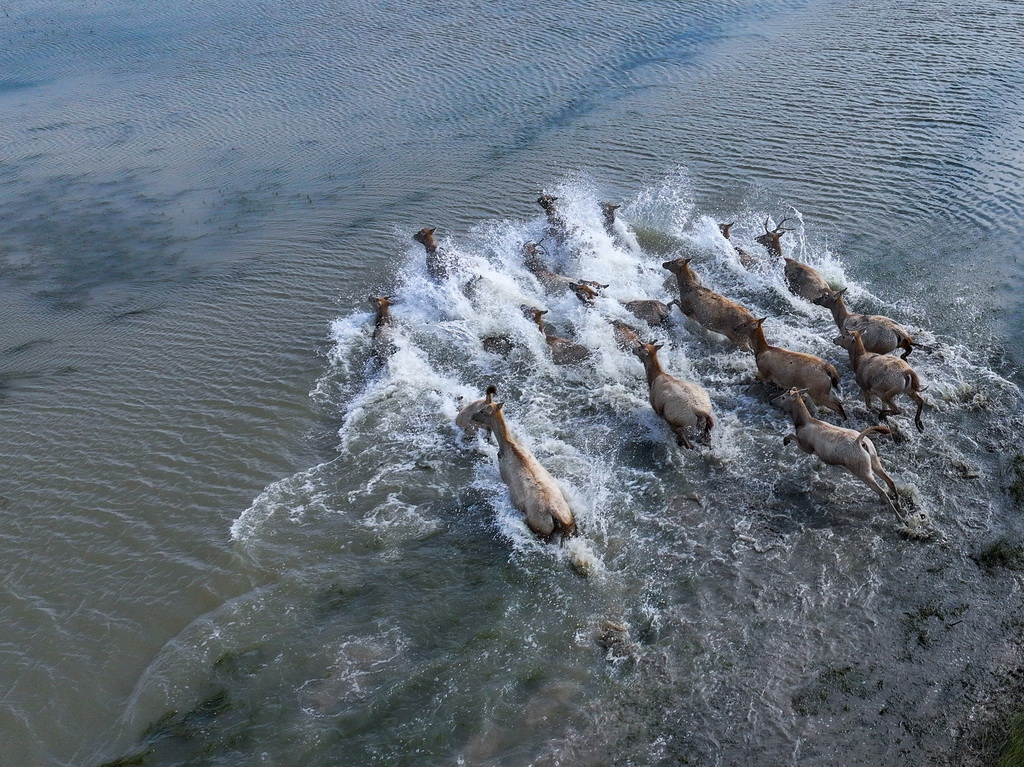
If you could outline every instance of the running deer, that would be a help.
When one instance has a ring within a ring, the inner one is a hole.
[[[596,289],[606,288],[609,286],[587,280],[576,280],[553,271],[541,259],[542,248],[538,243],[528,242],[523,245],[522,254],[523,264],[526,269],[537,278],[544,290],[550,294],[561,294],[572,290],[584,300],[579,291],[581,287],[597,296]]]
[[[816,270],[808,265],[785,256],[782,251],[781,244],[781,235],[794,230],[782,228],[782,224],[789,219],[782,219],[773,231],[768,229],[768,218],[764,224],[765,233],[755,238],[757,242],[765,246],[769,253],[784,260],[784,274],[787,285],[792,293],[808,301],[815,302],[823,296],[831,294],[832,290],[822,275]]]
[[[568,223],[558,210],[555,204],[559,198],[549,194],[543,194],[537,199],[537,203],[544,209],[549,226],[549,234],[558,242],[563,244],[568,240],[570,233],[570,228]]]
[[[601,202],[600,205],[604,229],[608,235],[614,237],[616,233],[615,227],[617,210],[622,206],[608,202]]]
[[[676,303],[684,315],[695,321],[707,329],[724,335],[740,348],[751,349],[751,344],[747,333],[737,331],[736,327],[756,319],[748,310],[738,303],[701,285],[701,279],[690,266],[691,258],[680,258],[665,262],[661,265],[674,274],[677,279],[680,297]]]
[[[782,444],[787,445],[794,440],[805,453],[813,454],[826,464],[845,468],[876,492],[902,522],[904,519],[885,490],[879,485],[875,477],[876,473],[883,479],[894,496],[898,497],[895,483],[882,467],[875,446],[866,436],[873,432],[890,433],[888,427],[878,425],[869,427],[859,432],[830,424],[812,417],[802,397],[802,392],[794,387],[775,401],[791,414],[795,432],[786,435]]]
[[[699,430],[701,442],[710,445],[710,432],[714,425],[710,398],[706,390],[698,384],[677,378],[665,372],[658,359],[657,352],[662,348],[661,344],[640,343],[632,351],[644,364],[649,390],[649,400],[654,410],[669,426],[676,436],[677,444],[691,450],[693,446],[686,433]]]
[[[671,318],[671,305],[657,300],[649,299],[637,299],[620,303],[632,314],[652,327],[667,323]],[[600,295],[598,289],[605,288],[609,286],[591,282],[572,282],[569,286],[583,304],[591,306]]]
[[[785,390],[793,388],[806,390],[813,401],[817,404],[835,411],[845,420],[846,416],[841,400],[837,395],[840,379],[837,369],[833,365],[817,356],[790,350],[768,344],[762,327],[766,317],[745,323],[735,329],[739,332],[745,332],[749,334],[756,362],[758,380],[771,382]]]
[[[741,264],[748,269],[752,267],[758,263],[758,259],[751,253],[745,249],[731,243],[731,229],[735,222],[728,223],[719,223],[718,225],[720,232],[725,239],[729,241],[738,257]]]
[[[843,296],[848,288],[820,297],[816,303],[829,309],[841,334],[847,335],[852,331],[857,331],[861,334],[862,342],[867,351],[879,354],[886,354],[900,347],[904,350],[900,357],[905,360],[915,347],[921,347],[928,352],[929,348],[915,342],[908,330],[888,317],[877,315],[854,314],[848,311]]]
[[[372,353],[381,363],[396,350],[393,338],[393,322],[389,311],[392,304],[390,297],[382,297],[370,296],[368,300],[375,309],[374,328],[372,336]]]
[[[474,422],[494,434],[497,440],[499,472],[508,489],[512,505],[524,514],[527,525],[537,535],[548,542],[556,532],[560,534],[560,541],[578,534],[574,514],[562,489],[551,475],[537,460],[528,448],[512,436],[503,415],[503,403],[493,401],[482,405],[470,416]]]
[[[917,403],[915,424],[919,431],[924,431],[921,417],[924,401],[920,395],[921,385],[916,371],[903,359],[888,355],[870,352],[866,348],[860,332],[853,329],[848,335],[836,337],[833,342],[848,351],[857,382],[863,393],[869,411],[873,410],[872,400],[875,395],[882,400],[886,409],[878,411],[880,418],[902,413],[901,409],[893,403],[894,398],[904,393]]]
[[[434,282],[441,282],[447,279],[453,265],[453,260],[450,255],[440,249],[434,237],[435,228],[423,228],[413,235],[413,239],[424,246],[426,253],[426,266],[428,275]]]
[[[525,316],[536,324],[543,335],[551,351],[553,362],[558,365],[576,364],[588,360],[592,355],[591,350],[570,340],[553,334],[545,326],[543,316],[549,311],[531,307],[522,306],[521,308]]]
[[[486,390],[484,398],[475,400],[461,408],[455,419],[455,423],[465,434],[468,438],[474,438],[479,429],[484,429],[486,437],[490,438],[490,431],[473,420],[473,416],[485,406],[493,404],[493,398],[496,393],[496,387],[493,385],[489,385]]]

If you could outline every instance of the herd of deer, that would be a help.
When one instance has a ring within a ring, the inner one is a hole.
[[[772,402],[790,415],[794,430],[783,438],[784,446],[795,440],[802,450],[831,465],[844,467],[877,493],[902,522],[904,518],[892,498],[897,496],[895,483],[884,470],[868,433],[892,434],[887,425],[873,425],[858,432],[817,419],[804,398],[847,419],[839,391],[840,376],[835,366],[819,357],[768,344],[763,328],[763,321],[739,303],[702,285],[688,258],[678,258],[661,264],[677,278],[679,297],[667,304],[654,300],[624,301],[623,306],[643,323],[653,327],[670,321],[674,304],[684,316],[754,355],[758,380],[782,390]],[[771,230],[766,218],[763,234],[754,239],[775,259],[783,259],[786,284],[795,295],[830,310],[840,334],[833,342],[848,351],[852,370],[870,413],[876,396],[884,405],[877,413],[880,420],[902,412],[893,400],[903,393],[916,402],[915,425],[923,432],[920,377],[905,360],[917,346],[907,330],[887,317],[851,313],[844,304],[843,290],[833,290],[817,270],[782,254],[781,242],[786,218]],[[499,471],[514,505],[534,533],[548,541],[558,532],[560,541],[577,533],[575,517],[562,488],[525,445],[513,436],[504,418],[501,402],[495,402],[496,387],[489,386],[484,397],[462,407],[455,422],[468,436],[482,430],[497,440]],[[612,320],[615,342],[638,357],[645,369],[651,407],[669,426],[681,447],[692,448],[691,438],[709,445],[715,423],[710,395],[700,384],[668,374],[657,357],[662,344],[645,342],[639,329],[619,320]],[[589,307],[607,285],[560,275],[545,264],[538,243],[525,243],[522,253],[523,263],[549,295],[572,292]],[[554,364],[578,364],[592,357],[592,349],[549,332],[543,321],[544,309],[522,306],[524,314],[536,324],[548,344]],[[428,277],[440,283],[462,272],[455,257],[438,246],[432,229],[424,228],[413,236],[425,248]],[[376,311],[373,339],[374,354],[382,359],[394,351],[389,298],[370,297]],[[564,245],[572,231],[556,207],[557,197],[543,195],[537,200],[547,215],[548,236]],[[603,222],[609,234],[615,234],[617,204],[602,203]],[[483,339],[485,350],[509,349],[513,342],[504,336]],[[752,267],[760,258],[741,248],[733,246],[742,265]],[[460,286],[471,299],[476,278]],[[733,223],[718,225],[727,241]],[[878,483],[876,475],[885,482],[893,497]],[[889,353],[902,348],[901,358]]]

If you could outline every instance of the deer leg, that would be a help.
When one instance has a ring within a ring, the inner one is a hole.
[[[904,517],[898,510],[889,496],[881,486],[877,482],[870,472],[865,476],[861,477],[864,482],[875,491],[894,513],[900,521],[904,521]]]
[[[842,419],[846,421],[847,417],[842,402],[836,396],[832,396],[828,402],[828,406],[832,409],[838,412]]]
[[[902,410],[894,403],[893,399],[895,395],[891,395],[888,397],[880,397],[887,408],[887,414],[897,415],[902,413]]]
[[[921,419],[921,415],[924,404],[923,398],[916,392],[908,392],[908,394],[917,404],[917,408],[914,419],[915,423],[919,431],[924,432],[923,425]]]
[[[909,339],[904,339],[899,345],[899,347],[904,349],[904,351],[901,355],[902,360],[906,360],[913,351],[913,346]]]
[[[871,460],[872,470],[880,476],[886,483],[894,495],[898,496],[898,492],[894,480],[885,471],[877,455],[872,455]]]
[[[692,444],[680,430],[676,434],[676,441],[678,446],[688,449],[694,449]]]

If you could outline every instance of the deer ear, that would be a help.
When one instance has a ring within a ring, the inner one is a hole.
[[[657,351],[662,349],[664,344],[660,343],[656,343],[652,345],[654,350]]]
[[[502,413],[503,411],[503,407],[504,403],[502,402],[492,402],[493,406],[497,412]]]
[[[763,324],[764,320],[765,322],[767,318],[767,316],[756,320],[756,324],[759,326]]]

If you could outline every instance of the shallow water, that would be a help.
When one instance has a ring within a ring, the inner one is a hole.
[[[1019,504],[1007,489],[1019,479],[1020,377],[1021,13],[1015,6],[817,2],[530,6],[209,3],[157,10],[104,0],[85,7],[45,1],[7,7],[0,63],[0,135],[9,153],[0,167],[1,418],[4,437],[0,529],[6,551],[1,609],[4,764],[95,764],[150,748],[145,764],[676,764],[971,763],[966,741],[1008,671],[1020,666],[1021,572],[976,561],[1000,537],[1021,544]],[[734,242],[754,252],[766,216],[797,226],[782,242],[847,291],[851,306],[899,319],[937,351],[910,357],[927,385],[924,434],[897,417],[905,441],[874,440],[919,522],[910,536],[865,486],[781,443],[788,421],[752,386],[753,359],[681,321],[654,332],[666,367],[709,388],[718,420],[711,447],[683,452],[648,405],[640,362],[613,346],[609,318],[628,318],[618,301],[675,295],[662,261],[685,252],[708,285],[750,305],[773,342],[834,361],[855,429],[870,424],[827,312],[791,296],[771,263],[745,271],[714,224],[735,220]],[[490,443],[462,438],[452,424],[461,397],[475,397],[496,383],[511,427],[567,489],[583,533],[565,549],[537,542],[508,502]],[[545,292],[521,264],[521,242],[545,237],[538,192],[556,193],[574,236],[545,255],[564,272],[611,285],[593,308]],[[518,310],[521,303],[546,307],[553,327],[598,351],[589,364],[553,366],[542,338]],[[397,351],[380,367],[371,362],[369,293],[394,295]],[[432,285],[411,233],[429,224],[463,265],[457,280]],[[602,230],[598,201],[622,202],[617,236]],[[500,332],[516,343],[506,357],[484,352],[480,338]],[[484,276],[475,304],[458,287],[470,274]],[[587,561],[591,576],[574,576],[568,560]]]

